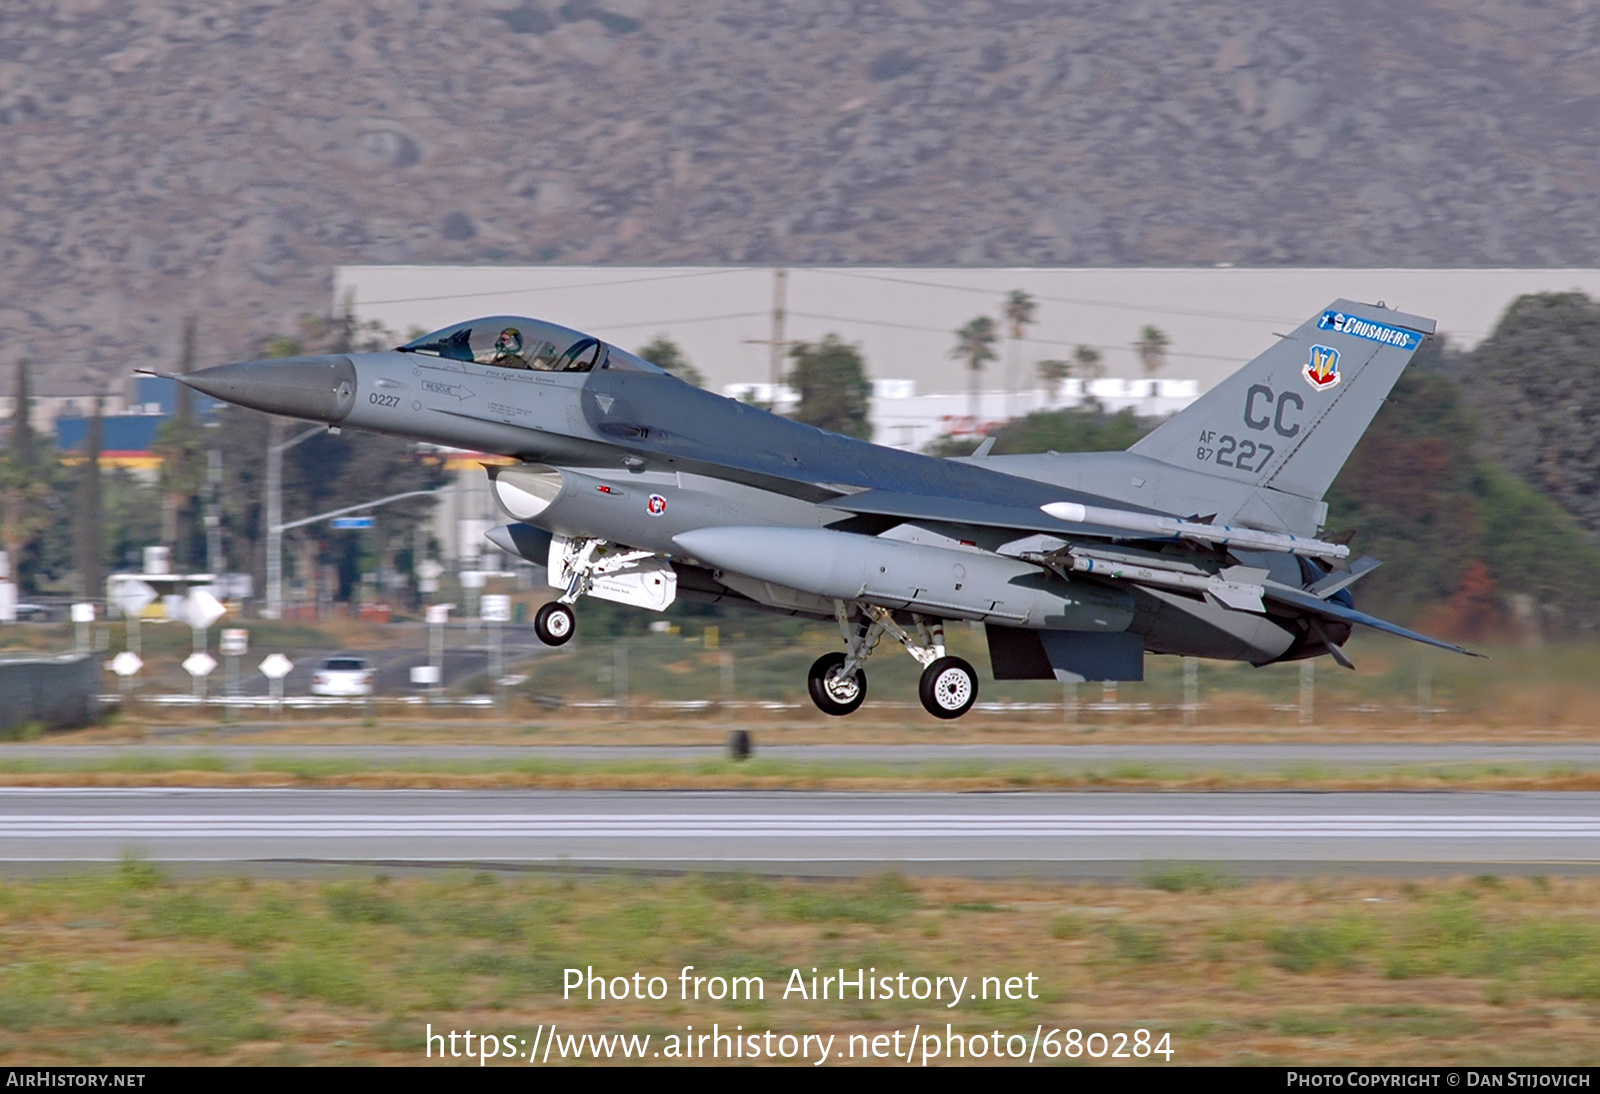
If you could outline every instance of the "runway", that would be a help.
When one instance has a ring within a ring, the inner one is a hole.
[[[114,861],[130,854],[173,863],[226,864],[275,872],[335,865],[552,867],[564,864],[659,869],[740,869],[807,874],[858,873],[893,867],[916,873],[1116,875],[1160,862],[1200,861],[1234,864],[1241,873],[1298,873],[1359,868],[1391,873],[1453,871],[1600,872],[1600,793],[949,793],[411,791],[16,788],[0,791],[0,864],[13,870],[39,864]]]
[[[1542,744],[1455,743],[1133,744],[827,744],[767,745],[756,733],[756,757],[786,763],[847,766],[866,765],[899,768],[940,765],[1025,766],[1042,770],[1072,772],[1126,765],[1165,771],[1250,772],[1271,771],[1480,768],[1587,771],[1600,768],[1600,745],[1580,743]],[[299,760],[315,760],[377,765],[387,764],[548,762],[582,764],[652,761],[683,763],[713,761],[727,756],[725,745],[497,745],[481,744],[368,745],[248,744],[249,725],[214,729],[220,741],[205,743],[87,744],[8,743],[0,746],[0,760],[29,761],[62,766],[144,756],[175,764],[185,758],[201,758],[238,767]]]

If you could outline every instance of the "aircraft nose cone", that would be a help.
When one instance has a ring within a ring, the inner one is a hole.
[[[350,358],[342,354],[310,357],[284,358],[239,362],[201,370],[176,378],[195,390],[218,399],[260,411],[328,423],[342,422],[354,405],[357,382],[356,368]]]

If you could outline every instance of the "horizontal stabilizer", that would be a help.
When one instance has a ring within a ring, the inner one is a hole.
[[[1311,594],[1269,582],[1264,588],[1267,599],[1301,608],[1316,615],[1349,622],[1439,648],[1475,657],[1484,656],[1466,648],[1421,634],[1346,606],[1336,601],[1319,599]]]

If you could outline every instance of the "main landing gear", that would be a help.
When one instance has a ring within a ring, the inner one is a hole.
[[[853,626],[844,603],[835,602],[836,615],[847,646],[845,653],[828,653],[813,663],[808,675],[808,690],[815,705],[826,714],[840,717],[859,709],[867,694],[865,663],[885,633],[893,635],[924,668],[919,684],[919,698],[928,713],[942,719],[954,719],[969,711],[977,698],[978,682],[974,669],[966,660],[946,654],[942,620],[930,623],[915,615],[915,637],[897,624],[889,610],[874,606],[862,607],[862,616]]]
[[[844,653],[832,652],[822,656],[811,666],[808,676],[808,690],[813,701],[824,713],[835,716],[847,715],[859,708],[864,701],[867,691],[865,672],[858,668],[848,673],[844,671],[849,658]]]

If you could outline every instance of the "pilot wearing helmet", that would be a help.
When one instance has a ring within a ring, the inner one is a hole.
[[[520,331],[514,327],[507,327],[500,332],[495,342],[493,355],[490,363],[503,366],[525,368],[529,367],[522,357],[524,345]]]

